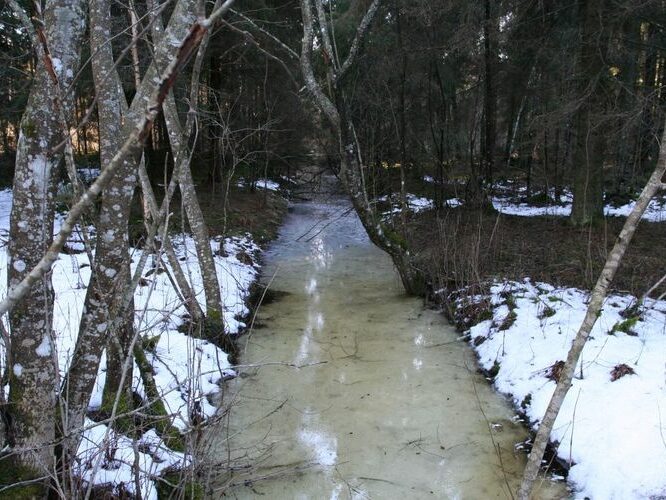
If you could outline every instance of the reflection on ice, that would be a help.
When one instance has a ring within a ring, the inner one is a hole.
[[[316,291],[317,287],[317,281],[315,278],[311,278],[307,284],[305,288],[305,290],[308,295],[311,295]]]
[[[312,241],[311,246],[312,255],[315,265],[316,270],[319,271],[327,267],[331,258],[331,254],[327,250],[323,238],[317,237]]]
[[[334,466],[337,461],[337,439],[320,431],[316,431],[311,429],[304,429],[299,432],[299,439],[307,450],[311,453],[313,458],[319,465],[326,466]]]

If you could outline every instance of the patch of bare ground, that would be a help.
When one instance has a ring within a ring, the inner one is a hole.
[[[624,222],[624,217],[609,217],[601,224],[587,228],[574,228],[565,217],[523,217],[457,208],[445,208],[411,216],[408,228],[408,244],[416,255],[417,265],[422,268],[434,287],[452,290],[494,278],[519,280],[528,277],[535,281],[543,281],[558,286],[568,286],[591,289]],[[666,246],[666,224],[642,221],[613,284],[614,291],[641,295],[664,274],[662,250]]]
[[[276,237],[284,216],[287,211],[287,200],[279,193],[267,190],[243,188],[232,185],[228,191],[222,184],[199,182],[196,186],[198,197],[211,237],[241,235],[250,233],[257,244],[265,245]],[[171,202],[170,229],[176,232],[182,231],[189,232],[189,226],[182,220],[181,200],[177,191]],[[145,229],[141,221],[141,206],[137,195],[133,208],[133,221],[131,229],[132,241],[139,246],[145,235]],[[155,189],[159,204],[163,194],[157,186]]]

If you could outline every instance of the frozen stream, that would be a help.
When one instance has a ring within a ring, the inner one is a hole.
[[[514,444],[527,438],[524,429],[512,422],[513,412],[504,400],[493,393],[485,380],[476,373],[473,355],[440,314],[423,309],[422,300],[405,296],[388,257],[371,245],[354,213],[348,213],[348,204],[336,198],[329,202],[295,204],[277,240],[267,254],[263,280],[273,289],[288,294],[260,309],[256,322],[264,326],[245,337],[246,345],[241,376],[230,383],[223,404],[231,407],[227,431],[211,433],[214,455],[230,459],[237,472],[229,479],[228,498],[336,499],[341,498],[510,498],[509,487],[515,490],[525,457],[514,451]],[[543,480],[538,498],[559,498],[566,494],[563,485]]]

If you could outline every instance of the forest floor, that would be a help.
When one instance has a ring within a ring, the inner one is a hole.
[[[174,470],[192,470],[193,457],[185,451],[196,442],[197,428],[217,413],[214,398],[223,381],[236,375],[227,352],[213,342],[188,335],[186,310],[169,279],[169,265],[150,257],[134,296],[135,328],[144,347],[144,353],[152,368],[154,379],[172,425],[180,431],[184,446],[165,445],[165,436],[145,427],[123,432],[93,419],[110,416],[100,412],[107,362],[103,359],[89,406],[90,414],[74,468],[76,474],[88,484],[106,491],[111,490],[120,497],[139,492],[142,499],[155,499],[167,482],[162,479],[169,473],[169,481],[174,481]],[[203,209],[210,226],[211,241],[221,291],[223,295],[225,332],[230,335],[242,334],[251,312],[248,304],[252,288],[259,276],[261,246],[276,235],[287,206],[286,198],[270,189],[252,190],[234,187],[227,198],[229,208],[224,212],[211,186],[205,186],[201,195]],[[84,250],[80,233],[74,232],[53,268],[52,280],[55,292],[54,329],[61,378],[65,375],[76,340],[90,272],[90,262]],[[171,236],[176,253],[201,305],[205,306],[200,272],[193,240],[185,233],[177,230]],[[6,292],[6,253],[12,197],[11,189],[0,190],[0,296]],[[132,390],[136,397],[148,404],[140,371],[135,363],[132,380]],[[133,273],[143,251],[138,245],[131,249]],[[141,230],[137,222],[134,241],[140,242]],[[186,229],[178,224],[178,211],[174,210],[175,228]],[[57,216],[55,231],[58,232],[62,216]],[[0,360],[4,357],[0,344]],[[180,206],[175,199],[173,208]]]
[[[570,227],[565,216],[570,213],[570,197],[565,193],[557,203],[529,203],[515,186],[501,186],[492,199],[496,212],[471,211],[460,208],[461,200],[454,195],[459,186],[448,186],[447,207],[435,211],[432,199],[432,179],[426,179],[425,188],[410,196],[410,212],[403,220],[396,202],[384,208],[397,226],[407,220],[407,242],[432,284],[434,294],[477,354],[481,368],[498,391],[509,397],[530,428],[536,429],[552,394],[564,359],[586,311],[588,296],[632,204],[606,208],[607,217],[601,225],[584,229]],[[666,380],[663,373],[666,356],[666,300],[639,299],[665,274],[663,251],[666,245],[666,211],[664,199],[654,200],[636,233],[578,365],[575,379],[550,437],[560,464],[568,468],[568,481],[577,498],[663,498],[666,493]],[[666,291],[663,285],[652,292],[655,297]]]

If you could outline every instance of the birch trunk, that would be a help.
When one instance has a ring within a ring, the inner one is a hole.
[[[195,122],[190,116],[184,128],[179,118],[175,99],[172,92],[165,101],[163,108],[164,116],[176,170],[184,209],[196,247],[197,255],[201,271],[206,301],[206,317],[223,322],[222,305],[222,299],[215,266],[214,258],[210,244],[210,237],[194,184],[190,168],[191,152],[188,142]],[[192,90],[190,102],[190,113],[195,112],[199,74],[196,63],[192,78]],[[162,24],[161,15],[158,14],[152,25],[152,34],[154,43],[160,43],[162,39],[161,28]],[[209,39],[206,35],[199,49],[199,55],[205,51]]]
[[[643,214],[647,208],[650,201],[663,186],[662,179],[666,171],[666,126],[661,140],[658,163],[654,171],[627,219],[607,259],[604,267],[592,292],[587,312],[569,351],[566,361],[555,389],[540,425],[526,466],[518,495],[519,500],[528,500],[530,496],[552,428],[572,382],[573,376],[582,350],[599,315],[610,285],[633,236]]]
[[[40,58],[28,103],[22,119],[18,141],[8,251],[8,284],[11,289],[20,282],[38,262],[53,240],[55,179],[54,174],[62,155],[61,145],[64,139],[59,121],[58,106],[67,120],[72,116],[72,103],[70,87],[79,64],[81,44],[85,28],[85,1],[52,0],[48,2],[44,13],[45,35],[51,57]],[[14,308],[10,315],[11,341],[9,348],[9,378],[10,392],[6,411],[10,422],[7,432],[8,443],[16,453],[15,458],[21,467],[32,469],[33,477],[52,473],[54,468],[55,411],[58,385],[58,367],[52,328],[53,294],[50,275],[46,274],[32,286],[24,300]],[[59,100],[54,76],[59,84],[65,99]]]
[[[153,62],[147,72],[117,133],[125,146],[136,131],[136,124],[141,122],[148,108],[151,114],[157,111],[150,109],[151,97],[159,87],[161,80],[157,67],[167,68],[172,60],[176,60],[180,50],[180,41],[184,39],[196,20],[193,14],[195,1],[191,0],[180,0],[176,5],[164,35],[165,42],[155,47]],[[79,335],[67,380],[69,386],[65,391],[68,396],[68,428],[73,428],[86,410],[89,397],[96,377],[101,357],[107,342],[99,342],[94,334],[97,328],[106,328],[108,324],[93,322],[89,330],[93,335]],[[118,169],[128,171],[127,163],[140,155],[140,148],[133,144],[129,149],[125,150],[122,161],[114,163],[114,170]],[[136,180],[135,173],[129,173],[122,182],[129,192],[131,179],[133,191]],[[117,88],[115,77],[108,77],[111,84]],[[111,202],[111,215],[116,212]],[[102,240],[105,236],[99,233],[98,240]],[[116,192],[115,196],[124,196],[124,193]],[[122,148],[118,148],[115,152],[115,157]]]
[[[135,163],[132,158],[127,158],[121,165],[102,193],[101,206],[98,220],[95,258],[85,300],[79,333],[68,380],[63,388],[63,397],[68,401],[67,434],[82,426],[92,388],[97,375],[97,365],[94,370],[86,365],[90,361],[98,362],[82,356],[77,352],[89,344],[97,344],[102,348],[107,347],[107,374],[104,394],[116,391],[123,359],[129,354],[128,342],[133,336],[133,307],[127,312],[120,312],[120,302],[125,294],[130,282],[128,222],[133,195],[137,180]],[[115,78],[116,74],[111,46],[107,41],[111,39],[111,17],[109,0],[91,0],[90,5],[90,35],[91,51],[96,55],[92,59],[92,70],[96,93],[99,122],[101,169],[105,168],[122,145],[123,141],[122,129],[123,123],[121,100],[125,98]],[[112,317],[120,313],[124,318],[123,324],[117,331],[109,329]]]

